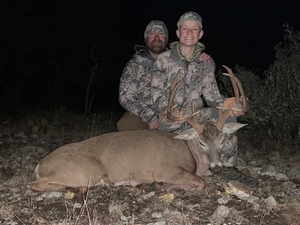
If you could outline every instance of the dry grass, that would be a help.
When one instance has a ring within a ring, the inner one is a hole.
[[[254,194],[261,199],[258,205],[239,200],[236,196],[228,195],[222,191],[227,184],[218,176],[205,177],[209,187],[206,192],[184,191],[180,189],[173,189],[163,186],[162,190],[149,194],[148,190],[128,186],[118,187],[98,187],[89,189],[86,199],[69,199],[63,196],[58,198],[42,198],[40,193],[28,190],[27,185],[32,170],[37,161],[48,152],[63,144],[84,139],[86,134],[91,135],[90,130],[86,127],[94,127],[94,135],[98,132],[96,127],[91,125],[95,120],[91,118],[87,124],[81,122],[75,126],[69,126],[76,121],[82,120],[72,117],[72,123],[65,122],[63,129],[54,127],[50,134],[38,134],[38,137],[31,137],[29,133],[24,137],[18,137],[19,130],[15,127],[10,127],[10,132],[17,135],[1,135],[0,156],[6,166],[1,167],[0,186],[1,205],[0,218],[0,224],[59,224],[63,225],[74,224],[92,224],[103,225],[112,224],[116,225],[161,224],[237,224],[270,224],[274,225],[289,224],[299,224],[300,214],[299,215],[300,199],[299,186],[300,182],[297,177],[284,182],[280,182],[268,177],[259,177],[260,183],[258,187],[254,188]],[[261,166],[272,163],[284,173],[298,163],[300,156],[298,152],[290,146],[283,146],[277,143],[273,143],[262,137],[258,138],[241,133],[239,136],[240,150],[241,157],[251,166]],[[219,204],[217,199],[228,198],[229,216],[222,218],[215,218],[211,216]],[[270,196],[274,197],[278,204],[276,208],[271,208],[263,201]],[[108,121],[101,125],[101,133],[113,130],[109,126],[112,122]]]

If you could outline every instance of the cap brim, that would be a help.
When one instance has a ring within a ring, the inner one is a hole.
[[[199,21],[191,19],[182,19],[184,20],[180,20],[177,24],[178,29],[182,23],[188,21],[193,21],[197,23],[201,28],[203,27],[201,23]]]

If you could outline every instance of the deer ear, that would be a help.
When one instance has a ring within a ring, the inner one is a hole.
[[[188,129],[173,137],[173,138],[186,140],[190,140],[195,138],[199,138],[199,136],[197,132],[194,128],[189,128],[191,129]]]
[[[234,123],[225,123],[223,129],[223,133],[232,133],[243,127],[247,125],[248,124]]]

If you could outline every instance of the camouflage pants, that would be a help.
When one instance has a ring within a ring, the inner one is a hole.
[[[223,148],[221,154],[221,158],[223,165],[227,167],[231,167],[236,165],[238,148],[238,142],[237,138],[236,133],[231,133],[233,134],[225,134],[224,137],[224,141]],[[160,121],[159,130],[162,130],[175,133],[180,133],[185,130],[191,128],[191,125],[185,122],[179,124],[175,124],[169,121],[164,117],[160,117]],[[197,115],[197,119],[199,123],[203,123],[209,121],[216,122],[218,118],[218,110],[215,108],[211,108],[207,107],[202,109],[201,109],[199,113]],[[236,117],[229,117],[226,121],[226,123],[230,123],[237,122],[237,121]]]
[[[224,166],[228,167],[232,167],[236,165],[237,160],[238,146],[238,142],[236,134],[225,134],[224,138],[224,142],[221,154],[221,160]]]

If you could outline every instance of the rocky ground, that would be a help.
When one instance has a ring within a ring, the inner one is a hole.
[[[145,224],[149,225],[190,224],[218,225],[226,224],[281,225],[285,224],[292,225],[300,224],[300,155],[299,146],[283,146],[273,143],[262,137],[256,137],[249,135],[242,131],[239,134],[240,152],[239,169],[244,173],[257,178],[260,182],[256,187],[245,186],[235,181],[230,181],[219,175],[207,175],[205,179],[207,183],[207,189],[201,192],[197,191],[186,191],[161,185],[158,190],[151,190],[148,186],[138,187],[123,186],[119,187],[111,187],[107,186],[91,188],[85,200],[73,198],[73,192],[61,193],[41,193],[28,190],[27,185],[33,168],[40,158],[61,145],[85,139],[94,135],[114,131],[115,118],[110,117],[93,115],[91,119],[74,115],[61,115],[52,117],[43,131],[40,129],[37,133],[33,133],[28,121],[33,117],[25,114],[22,119],[13,119],[6,117],[0,117],[0,207],[0,224],[99,224],[132,225]],[[42,117],[35,117],[34,121],[40,121]]]

